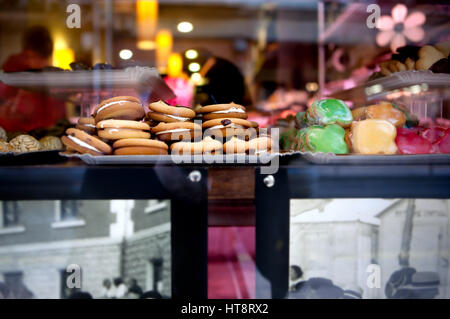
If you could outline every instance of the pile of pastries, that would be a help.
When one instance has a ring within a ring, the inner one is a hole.
[[[173,154],[178,155],[207,154],[258,154],[271,151],[271,136],[258,133],[258,123],[248,121],[245,107],[234,103],[210,105],[201,107],[196,111],[188,107],[167,105],[164,101],[158,101],[148,105],[149,112],[145,113],[145,109],[139,99],[131,96],[119,96],[101,102],[95,109],[92,116],[79,119],[76,127],[68,129],[62,140],[69,152],[86,153],[93,155],[161,155]]]
[[[65,149],[59,137],[55,136],[47,135],[39,139],[27,134],[11,134],[9,139],[7,132],[0,126],[0,153],[24,153],[38,151],[61,150]]]
[[[297,128],[288,130],[280,135],[280,148],[285,151],[322,152],[324,153],[373,155],[382,154],[388,155],[395,154],[417,154],[450,153],[450,128],[436,127],[420,127],[418,119],[404,108],[392,103],[384,101],[376,104],[351,110],[343,101],[335,99],[324,99],[315,101],[305,112],[297,113],[296,120]]]
[[[449,57],[450,51],[450,41],[446,42],[442,42],[434,45],[426,45],[422,47],[409,45],[398,48],[396,53],[393,54],[390,60],[380,63],[380,72],[372,77],[387,76],[397,72],[409,70],[430,70],[434,73],[450,73]]]

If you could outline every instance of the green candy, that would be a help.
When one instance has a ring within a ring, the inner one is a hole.
[[[322,125],[337,124],[345,127],[351,124],[353,120],[352,112],[346,104],[342,100],[334,99],[323,99],[314,101],[312,105],[308,109],[306,113],[306,120],[309,125]]]
[[[308,151],[311,152],[320,152],[327,153],[329,152],[337,154],[348,154],[349,150],[344,138],[345,138],[345,130],[341,126],[334,124],[324,126],[320,126],[316,125],[305,128],[300,131],[301,148],[300,150],[304,152]]]

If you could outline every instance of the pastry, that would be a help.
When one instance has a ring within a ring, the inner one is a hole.
[[[248,148],[248,142],[244,140],[240,139],[236,137],[233,137],[225,143],[223,145],[223,152],[227,154],[244,154],[247,152]]]
[[[18,153],[35,151],[39,151],[41,148],[41,146],[38,140],[37,140],[33,137],[29,135],[19,135],[11,140],[9,143],[11,147],[13,152]]]
[[[434,47],[429,45],[426,45],[419,50],[418,54],[419,58],[416,62],[415,65],[415,69],[418,70],[428,70],[433,64],[441,59],[447,58],[445,57],[443,53]]]
[[[447,128],[444,134],[435,144],[439,153],[450,154],[450,128]]]
[[[205,134],[212,135],[219,139],[219,137],[223,138],[235,136],[245,137],[249,139],[256,136],[257,132],[255,128],[253,123],[244,119],[234,118],[222,118],[210,120],[203,122],[202,126],[205,131]]]
[[[114,155],[168,155],[168,147],[166,143],[157,140],[145,139],[139,139],[131,138],[129,139],[125,139],[117,140],[113,145],[114,151]]]
[[[150,110],[147,114],[147,118],[156,122],[164,122],[168,123],[173,122],[180,122],[191,121],[196,115],[195,111],[189,108],[180,106],[171,106],[167,104],[162,101],[157,101],[159,102],[152,103],[148,106]]]
[[[423,137],[429,141],[431,143],[435,143],[438,141],[445,135],[446,129],[441,127],[435,127],[431,128],[427,128],[421,129],[418,133]]]
[[[368,119],[360,121],[352,122],[350,135],[353,151],[360,154],[393,154],[397,153],[397,147],[395,143],[396,131],[395,126],[386,120]]]
[[[208,136],[201,141],[197,142],[185,142],[185,141],[173,143],[170,147],[171,153],[173,155],[183,155],[206,154],[218,154],[222,153],[223,146],[221,142],[212,138]]]
[[[301,146],[300,139],[300,130],[296,129],[291,129],[280,134],[280,150],[285,151],[299,151]]]
[[[406,117],[404,113],[397,109],[393,107],[391,103],[383,101],[377,104],[364,107],[358,108],[352,111],[352,114],[355,121],[358,121],[366,119],[375,119],[386,120],[393,124],[394,126],[399,127],[403,127],[406,121]]]
[[[307,110],[305,114],[306,116],[306,122],[310,125],[320,125],[337,124],[346,127],[350,125],[353,120],[353,117],[351,111],[346,104],[342,100],[334,99],[324,99],[320,100],[315,100],[312,104]]]
[[[84,131],[74,128],[70,128],[66,130],[67,136],[61,137],[62,141],[67,147],[75,150],[82,154],[87,153],[95,156],[100,155],[111,154],[112,150],[110,146],[94,136],[90,135]]]
[[[151,132],[156,136],[156,138],[162,141],[181,141],[179,140],[189,141],[197,137],[201,137],[202,132],[201,127],[199,124],[191,122],[181,122],[165,123],[161,122],[156,126],[151,128]]]
[[[7,141],[8,139],[6,131],[1,127],[0,128],[0,140]]]
[[[94,117],[80,117],[76,126],[76,128],[84,131],[90,134],[94,134],[96,131],[96,125]]]
[[[5,153],[10,152],[12,151],[11,147],[9,143],[3,140],[0,140],[0,153]]]
[[[146,123],[128,120],[116,120],[111,119],[98,122],[96,126],[98,131],[97,132],[98,136],[103,139],[110,140],[116,140],[130,138],[135,138],[150,139],[150,126]]]
[[[197,113],[202,114],[202,118],[206,121],[215,119],[230,118],[234,118],[247,119],[247,115],[245,107],[241,105],[232,102],[228,104],[216,104],[212,105],[204,106],[197,110]]]
[[[398,150],[400,154],[425,154],[434,153],[434,148],[431,142],[422,136],[417,134],[414,130],[406,128],[397,128],[397,135],[395,140]]]
[[[139,99],[131,96],[119,96],[104,101],[98,105],[93,114],[96,122],[97,123],[103,120],[110,119],[137,120],[141,120],[145,114],[144,109]]]
[[[433,46],[437,49],[446,57],[448,57],[450,53],[450,41],[445,41],[447,42],[442,42],[435,45]]]
[[[406,121],[405,124],[406,127],[414,127],[418,125],[419,123],[417,116],[407,110],[406,107],[402,106],[401,105],[394,102],[391,103],[394,108],[402,112],[405,116]]]
[[[380,63],[380,73],[385,76],[388,76],[392,74],[391,69],[390,71],[389,65],[390,61],[385,61]]]
[[[415,68],[415,61],[409,57],[405,60],[406,69],[409,70],[414,70]]]
[[[337,154],[347,154],[349,151],[348,147],[344,140],[345,134],[345,130],[340,126],[336,124],[332,124],[325,126],[320,126],[316,125],[305,128],[300,131],[300,144],[301,142],[300,150],[304,152],[320,152],[327,153],[329,152]]]
[[[42,150],[60,150],[64,149],[64,145],[62,143],[60,138],[55,136],[46,136],[42,138],[39,141]]]
[[[247,142],[248,146],[248,153],[258,155],[262,153],[270,152],[272,148],[272,141],[270,136],[261,136],[256,138],[252,139]]]

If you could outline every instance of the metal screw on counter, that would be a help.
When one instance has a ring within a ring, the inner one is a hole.
[[[188,177],[191,182],[198,182],[201,180],[201,176],[202,177],[200,172],[196,170],[190,173]]]
[[[273,175],[269,175],[265,177],[263,181],[266,186],[270,188],[274,186],[275,182],[275,179]]]

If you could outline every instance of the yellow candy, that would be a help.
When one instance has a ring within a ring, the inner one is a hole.
[[[385,120],[368,119],[363,121],[353,122],[351,128],[351,139],[353,150],[355,153],[371,155],[380,154],[397,154],[397,147],[395,143],[396,129],[394,125]]]

